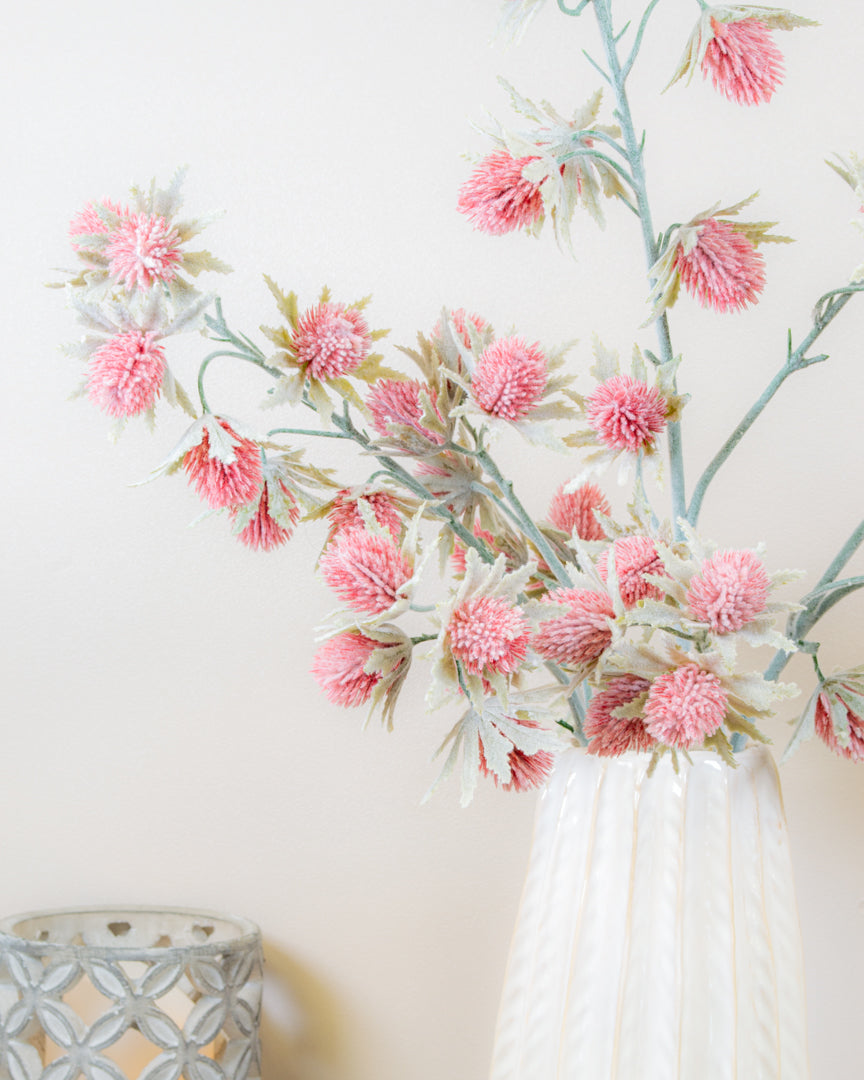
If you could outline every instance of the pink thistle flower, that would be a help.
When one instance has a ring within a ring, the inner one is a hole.
[[[549,518],[554,526],[569,535],[576,534],[579,538],[591,541],[606,539],[605,533],[593,514],[595,509],[607,516],[611,515],[611,507],[604,493],[595,484],[585,483],[568,493],[564,489],[566,485],[562,484],[555,492],[549,510]]]
[[[594,696],[589,705],[584,724],[584,732],[589,741],[588,752],[601,756],[617,756],[628,751],[651,751],[655,745],[655,740],[646,730],[643,717],[620,718],[613,715],[615,710],[629,703],[647,691],[651,685],[648,680],[634,675],[624,675],[610,680],[606,689]]]
[[[688,292],[704,307],[711,307],[720,312],[740,310],[749,304],[755,303],[765,284],[764,258],[744,232],[725,220],[709,218],[697,223],[698,236],[692,249],[687,253],[679,244],[675,265],[680,278]]]
[[[635,452],[653,447],[657,436],[665,429],[667,403],[658,390],[628,375],[616,375],[601,383],[586,401],[586,421],[607,447],[613,450]]]
[[[184,455],[182,465],[200,496],[214,509],[228,508],[250,503],[258,498],[262,484],[262,466],[260,449],[254,441],[238,436],[226,421],[217,418],[218,425],[234,440],[233,452],[234,462],[225,462],[210,454],[210,438],[207,429],[203,426],[201,441]]]
[[[854,762],[864,762],[864,720],[843,703],[846,708],[849,730],[849,746],[842,746],[834,729],[831,714],[831,704],[827,694],[821,693],[817,700],[815,719],[816,733],[833,752]]]
[[[518,609],[502,598],[483,596],[466,600],[455,609],[447,627],[452,655],[464,665],[469,673],[479,675],[484,671],[507,674],[516,670],[526,657],[530,633],[529,625]]]
[[[311,670],[312,675],[332,703],[346,707],[365,705],[382,676],[380,672],[367,673],[365,668],[373,652],[381,647],[380,643],[358,632],[348,632],[329,639],[316,653]]]
[[[640,536],[621,537],[614,542],[615,569],[618,577],[620,594],[625,607],[630,608],[644,598],[662,599],[664,594],[654,585],[645,580],[645,575],[668,576],[653,541],[649,536]],[[608,571],[608,552],[604,551],[598,559],[597,569],[605,582]]]
[[[126,215],[120,223],[112,232],[106,251],[110,274],[121,281],[127,290],[138,288],[148,288],[156,281],[168,283],[175,279],[177,266],[181,260],[179,231],[160,215],[140,213]]]
[[[377,381],[369,393],[366,403],[372,414],[374,429],[384,437],[392,436],[387,424],[393,423],[412,428],[425,438],[436,444],[440,444],[443,440],[441,435],[431,431],[420,423],[424,410],[420,398],[421,391],[425,391],[430,400],[437,415],[441,418],[436,403],[436,396],[433,389],[417,380],[382,379]]]
[[[397,600],[399,591],[412,576],[411,568],[392,539],[388,537],[375,535],[361,528],[339,533],[321,557],[320,567],[326,582],[351,609],[371,614],[378,614],[390,608]]]
[[[454,544],[454,548],[451,557],[451,564],[456,575],[464,575],[466,569],[467,547],[457,539]],[[497,555],[500,551],[494,536],[490,532],[475,525],[473,532],[474,536],[484,541],[491,551]]]
[[[328,519],[331,524],[331,537],[341,531],[366,528],[360,505],[362,501],[371,511],[377,523],[391,534],[394,540],[398,540],[402,529],[402,520],[393,500],[387,493],[375,491],[358,494],[353,494],[348,488],[338,492],[328,513]]]
[[[311,377],[318,380],[334,379],[351,372],[361,365],[370,352],[372,340],[368,325],[360,310],[339,303],[323,302],[305,312],[300,318],[293,336],[293,345],[300,363],[306,366],[306,373]]]
[[[547,379],[547,361],[539,343],[529,345],[520,337],[511,337],[498,340],[487,347],[479,358],[471,383],[471,395],[484,412],[505,420],[518,421],[529,415],[543,394]]]
[[[705,738],[717,731],[725,717],[728,699],[719,678],[691,662],[663,674],[652,681],[644,711],[646,731],[660,742],[676,748],[687,749],[701,745]]]
[[[463,307],[449,312],[454,327],[466,349],[471,349],[471,341],[468,329],[469,322],[477,333],[481,334],[489,328],[489,323],[481,317],[475,314],[469,314]],[[441,339],[443,332],[442,322],[440,318],[436,323],[431,333],[432,341],[437,341]]]
[[[783,56],[773,40],[770,29],[756,18],[747,18],[726,23],[712,17],[710,21],[713,35],[708,44],[701,64],[704,78],[711,78],[714,87],[728,99],[741,105],[753,105],[769,101],[782,80],[784,71]]]
[[[545,658],[559,664],[583,670],[593,664],[611,644],[612,634],[608,620],[615,617],[610,599],[607,594],[579,588],[556,589],[548,595],[549,601],[568,604],[568,609],[559,616],[541,623],[532,643],[535,651]]]
[[[155,334],[151,332],[134,331],[115,335],[91,355],[88,367],[88,395],[93,403],[109,415],[120,418],[132,417],[152,407],[159,397],[165,373],[165,351],[155,343]]]
[[[496,235],[501,235],[520,228],[533,226],[543,218],[543,202],[539,183],[525,179],[522,174],[526,165],[538,159],[533,156],[515,158],[504,150],[497,150],[486,156],[478,165],[469,179],[459,188],[458,211],[466,215],[475,229]]]
[[[276,521],[270,512],[267,484],[263,486],[255,514],[251,517],[243,529],[237,534],[237,538],[245,545],[255,550],[269,551],[289,542],[300,515],[300,507],[287,486],[280,482],[280,487],[289,504],[288,515],[290,526]],[[236,517],[239,508],[232,508],[232,518]]]
[[[74,215],[69,226],[69,234],[70,238],[81,235],[93,235],[107,232],[107,227],[100,217],[94,202],[89,202]],[[104,198],[101,202],[102,207],[122,216],[127,213],[119,205]],[[79,251],[79,245],[72,240],[72,246],[74,250]]]
[[[770,586],[770,581],[761,560],[749,550],[728,550],[715,553],[711,558],[703,561],[699,574],[691,579],[686,599],[696,619],[708,623],[713,632],[721,634],[737,631],[764,611]]]
[[[508,763],[511,773],[510,781],[502,785],[497,775],[488,768],[481,741],[480,748],[480,770],[483,775],[492,778],[496,786],[505,791],[522,792],[540,787],[548,778],[554,765],[555,755],[547,750],[538,750],[532,755],[514,747],[508,755]],[[522,726],[536,729],[540,726],[535,720],[511,718]]]

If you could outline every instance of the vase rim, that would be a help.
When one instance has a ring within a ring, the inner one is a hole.
[[[192,954],[204,958],[245,951],[260,944],[261,934],[256,924],[246,918],[205,909],[152,905],[96,905],[31,911],[0,918],[0,952],[8,949],[39,957],[67,954],[83,960],[100,958],[109,955],[128,960],[171,960]],[[124,942],[123,937],[133,929],[132,919],[143,917],[154,919],[161,916],[165,923],[162,932],[150,936],[169,939],[167,944]],[[82,941],[80,936],[88,931],[88,919],[92,927],[100,921],[111,938],[101,943]],[[52,925],[56,928],[62,922],[67,922],[66,933],[72,932],[73,940],[51,940],[49,936]],[[175,944],[168,935],[182,926],[187,928],[187,939]]]

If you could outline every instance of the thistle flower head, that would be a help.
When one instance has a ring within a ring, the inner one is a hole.
[[[382,676],[379,671],[367,672],[366,667],[373,653],[381,647],[381,643],[353,630],[328,639],[317,652],[311,670],[312,675],[332,703],[346,707],[356,707],[366,703]]]
[[[75,237],[86,235],[95,235],[107,232],[107,227],[96,204],[91,201],[73,215],[69,225],[69,234],[73,249],[77,251],[81,250],[80,245],[75,241]],[[100,207],[122,217],[128,214],[119,204],[107,199],[102,199],[99,204]]]
[[[341,531],[364,528],[366,523],[363,512],[364,509],[373,516],[378,525],[389,532],[394,540],[398,540],[402,530],[402,519],[392,497],[383,491],[365,490],[361,489],[343,489],[337,493],[327,515],[331,525],[331,537]]]
[[[510,773],[509,782],[502,782],[497,773],[488,766],[482,740],[479,745],[479,767],[482,775],[491,777],[496,786],[505,791],[525,792],[541,786],[548,778],[554,765],[555,755],[547,749],[539,749],[530,754],[514,745],[507,757]],[[535,720],[510,717],[509,719],[523,727],[537,730],[541,727]]]
[[[329,301],[320,303],[300,315],[293,337],[293,346],[299,361],[310,378],[327,381],[348,374],[360,366],[369,354],[372,344],[370,330],[362,313],[356,308]]]
[[[541,623],[532,643],[536,652],[545,658],[581,674],[585,674],[611,644],[612,634],[608,621],[615,617],[611,601],[608,594],[580,588],[558,589],[549,594],[548,601],[567,606],[559,616]]]
[[[615,376],[601,383],[586,401],[586,416],[588,424],[594,429],[602,443],[612,450],[624,450],[634,453],[653,446],[657,436],[665,429],[667,403],[658,391],[644,382],[625,374]]]
[[[282,481],[264,483],[257,503],[251,513],[239,507],[232,508],[231,515],[236,525],[244,522],[236,534],[241,543],[255,550],[270,551],[288,542],[300,517],[300,508],[289,487]]]
[[[731,101],[744,105],[753,105],[769,101],[782,80],[784,69],[783,56],[773,39],[769,28],[757,19],[749,18],[726,22],[710,17],[712,35],[706,46],[701,65],[704,79],[710,78],[715,88]]]
[[[111,232],[105,253],[109,263],[109,273],[124,284],[126,290],[147,289],[156,282],[168,283],[174,280],[177,268],[181,261],[180,236],[177,229],[161,214],[133,213],[121,217],[119,222]]]
[[[441,435],[430,430],[421,423],[424,412],[424,406],[421,400],[421,392],[426,394],[436,413],[440,417],[436,403],[436,396],[433,389],[417,380],[385,379],[377,380],[367,397],[367,405],[372,415],[373,427],[383,438],[392,435],[388,425],[395,424],[414,429],[421,437],[439,445],[443,440]]]
[[[477,166],[471,176],[459,189],[458,210],[465,215],[476,229],[496,236],[535,225],[543,219],[543,201],[540,191],[540,183],[523,177],[523,169],[538,158],[532,156],[514,157],[506,150],[500,148],[486,156]]]
[[[567,484],[561,484],[556,491],[549,508],[548,517],[554,526],[569,535],[575,535],[582,539],[592,541],[602,540],[606,538],[602,527],[595,518],[595,509],[608,517],[611,513],[611,507],[606,497],[599,487],[591,483],[584,483],[571,492],[566,491]]]
[[[691,579],[687,595],[687,603],[696,619],[709,625],[714,633],[723,634],[739,630],[764,611],[771,582],[762,562],[753,552],[745,550],[727,550],[717,552],[702,563],[700,572]]]
[[[712,673],[701,669],[697,663],[691,662],[660,675],[651,684],[644,708],[645,728],[649,734],[665,745],[682,749],[694,748],[719,729],[726,715],[728,699],[720,679]]]
[[[114,335],[91,354],[88,365],[87,391],[91,401],[110,416],[121,418],[132,417],[152,407],[160,395],[166,368],[164,350],[156,343],[157,335],[151,332],[132,331]]]
[[[201,497],[214,509],[230,508],[250,503],[258,498],[262,482],[262,466],[260,449],[253,440],[237,435],[227,421],[219,418],[212,418],[227,438],[231,448],[227,455],[221,454],[212,446],[208,428],[202,425],[200,429],[200,441],[185,453],[181,463],[191,482]]]
[[[507,337],[494,342],[481,354],[471,380],[471,395],[481,410],[490,415],[509,421],[517,421],[528,417],[543,395],[547,380],[547,360],[539,344],[527,344],[522,337]]]
[[[391,537],[372,533],[362,528],[339,533],[321,556],[320,568],[326,582],[348,606],[354,610],[376,615],[390,608],[397,600],[400,588],[408,582],[412,575],[412,569]]]
[[[614,563],[622,601],[627,608],[631,608],[641,600],[647,598],[662,599],[664,593],[646,579],[646,575],[665,575],[666,571],[661,558],[657,551],[654,541],[648,536],[638,535],[621,537],[613,542]],[[605,550],[597,561],[597,568],[605,582],[608,572],[608,554]]]
[[[584,724],[584,732],[589,741],[588,752],[601,756],[617,756],[628,751],[651,751],[655,745],[655,739],[647,732],[643,716],[620,716],[615,713],[647,693],[651,685],[649,680],[633,675],[622,675],[609,680],[604,690],[594,695],[589,705]]]
[[[749,237],[732,223],[712,217],[696,223],[696,235],[692,246],[682,242],[677,248],[675,261],[677,272],[686,289],[704,307],[710,307],[719,312],[736,311],[756,302],[765,285],[765,260]]]
[[[823,681],[815,701],[815,732],[833,752],[854,762],[864,763],[864,679],[861,667],[834,675]]]
[[[472,346],[469,325],[477,335],[481,335],[485,332],[490,330],[490,324],[482,317],[473,313],[469,314],[463,307],[448,312],[454,328],[465,348],[470,350]],[[442,319],[438,319],[430,335],[433,343],[441,340],[443,333]]]
[[[517,607],[502,597],[481,596],[467,599],[454,610],[447,627],[453,656],[472,674],[479,675],[488,671],[500,674],[509,674],[515,671],[525,659],[530,635],[529,625]]]

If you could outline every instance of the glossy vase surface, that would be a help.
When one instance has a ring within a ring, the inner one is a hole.
[[[692,753],[692,763],[680,756],[677,774],[667,756],[648,777],[649,756],[634,753],[606,760],[575,750],[563,754],[539,804],[530,861],[508,965],[493,1054],[492,1080],[809,1080],[802,951],[786,824],[776,766],[765,747],[744,750],[735,769],[710,752]]]

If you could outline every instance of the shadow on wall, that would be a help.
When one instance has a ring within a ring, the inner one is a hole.
[[[264,940],[265,968],[264,991],[261,1027],[262,1055],[262,1075],[268,1080],[352,1080],[348,1029],[350,1025],[344,1008],[330,989],[315,975],[277,946]]]

